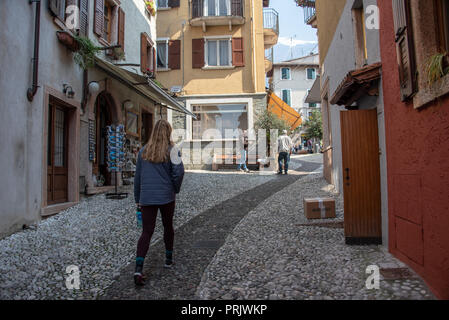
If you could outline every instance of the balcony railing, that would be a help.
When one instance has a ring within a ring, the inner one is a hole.
[[[244,0],[192,0],[192,11],[191,15],[192,19],[204,17],[219,17],[232,16],[243,17],[243,12]]]
[[[279,34],[279,15],[277,11],[271,8],[267,8],[263,10],[264,29],[271,29],[277,34]]]
[[[301,7],[303,7],[304,13],[304,22],[308,25],[316,14],[315,0],[296,0],[297,5]]]

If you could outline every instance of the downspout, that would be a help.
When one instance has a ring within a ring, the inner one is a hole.
[[[32,101],[37,91],[38,87],[37,82],[38,84],[38,73],[39,51],[39,47],[40,25],[40,0],[29,0],[29,4],[36,3],[35,26],[34,52],[34,56],[32,60],[33,62],[33,77],[32,84],[31,88],[28,88],[27,93],[27,97],[30,102]]]
[[[252,40],[253,52],[253,61],[254,79],[254,93],[257,93],[257,75],[256,56],[256,39],[255,20],[254,22],[255,16],[255,4],[254,0],[252,0],[252,6],[251,4],[252,10],[252,15],[251,19],[252,23],[251,28],[252,26],[253,41]]]

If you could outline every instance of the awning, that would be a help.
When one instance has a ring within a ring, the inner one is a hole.
[[[381,77],[381,62],[372,64],[360,69],[354,70],[348,73],[336,90],[330,101],[331,104],[336,105],[350,106],[364,95],[378,95],[378,85],[376,85],[377,80]]]
[[[307,96],[306,95],[305,103],[321,103],[321,93],[320,80],[320,76],[317,76],[314,83],[311,88]]]
[[[160,104],[164,107],[176,111],[184,113],[191,116],[196,120],[196,116],[158,86],[154,81],[136,73],[128,71],[96,57],[95,60],[95,65],[113,78],[127,86],[144,97]]]
[[[280,118],[286,121],[290,126],[292,131],[302,124],[301,115],[281,99],[277,95],[270,91],[268,93],[268,111],[276,115]]]

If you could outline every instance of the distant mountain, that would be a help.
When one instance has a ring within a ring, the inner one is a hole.
[[[313,49],[314,54],[318,52],[317,43],[312,43],[298,44],[292,47],[281,43],[278,43],[274,48],[274,59],[275,63],[283,61],[297,58],[305,56],[310,54]]]

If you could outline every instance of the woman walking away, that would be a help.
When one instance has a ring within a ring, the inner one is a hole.
[[[134,279],[136,285],[144,285],[145,281],[142,271],[145,257],[147,253],[152,235],[154,231],[158,210],[160,210],[164,229],[164,240],[166,251],[165,267],[171,267],[173,264],[173,245],[174,239],[173,218],[175,207],[175,194],[179,193],[184,175],[184,167],[180,156],[180,152],[174,148],[174,144],[171,138],[172,127],[166,120],[158,120],[148,142],[139,153],[138,156],[134,181],[134,194],[136,205],[141,207],[142,213],[142,222],[143,230],[137,245],[136,263]]]

